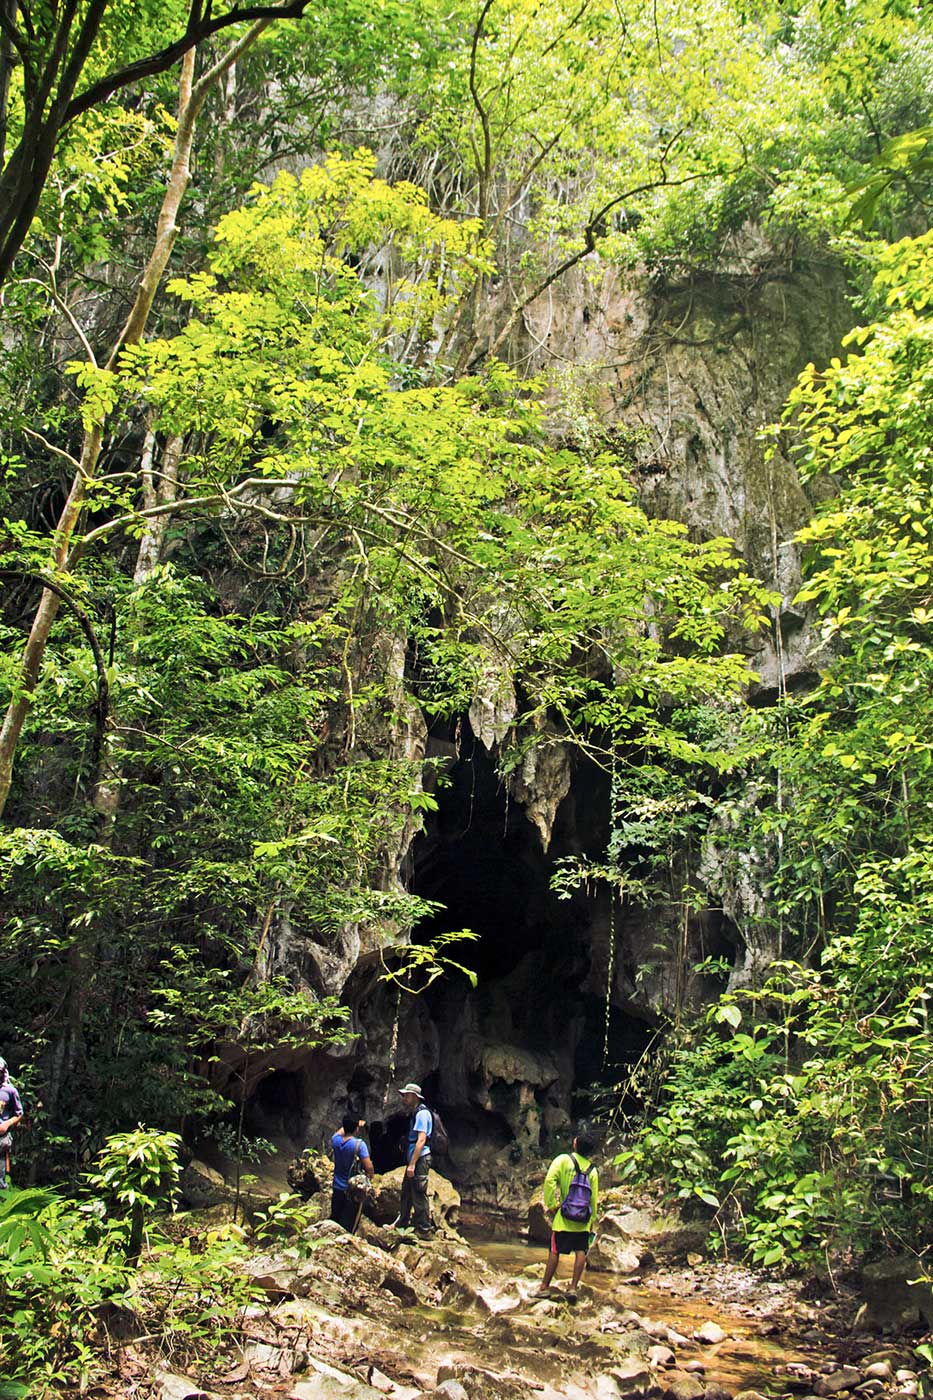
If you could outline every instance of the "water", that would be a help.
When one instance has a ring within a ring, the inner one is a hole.
[[[818,1355],[813,1345],[788,1331],[762,1336],[762,1323],[773,1300],[771,1285],[741,1269],[734,1269],[735,1297],[722,1296],[724,1283],[728,1288],[730,1272],[717,1267],[715,1282],[696,1270],[649,1276],[645,1283],[621,1279],[611,1274],[587,1271],[584,1282],[597,1298],[622,1311],[629,1308],[644,1319],[659,1322],[688,1338],[706,1322],[715,1321],[728,1335],[720,1344],[674,1348],[680,1368],[692,1359],[704,1362],[703,1381],[734,1393],[749,1388],[776,1395],[788,1393],[787,1378],[774,1374],[774,1368],[794,1361],[818,1369],[825,1356]],[[543,1273],[546,1249],[520,1242],[472,1238],[471,1247],[492,1266],[508,1276],[526,1275],[531,1267]],[[569,1286],[570,1260],[561,1260],[556,1281],[558,1290]]]

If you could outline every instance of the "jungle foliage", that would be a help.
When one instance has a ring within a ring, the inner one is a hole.
[[[11,191],[2,253],[0,694],[7,711],[0,740],[0,965],[7,988],[4,1047],[32,1106],[19,1169],[73,1182],[114,1134],[181,1129],[243,1144],[243,1103],[270,1049],[339,1047],[352,1032],[323,971],[338,930],[358,926],[398,978],[411,931],[432,909],[385,877],[433,801],[411,733],[423,716],[455,718],[497,676],[522,698],[506,747],[511,763],[555,733],[617,770],[609,851],[593,858],[596,876],[677,901],[682,860],[723,816],[736,849],[762,851],[784,959],[767,983],[724,1003],[680,1048],[631,1164],[677,1171],[676,1189],[712,1203],[766,1264],[800,1258],[825,1244],[893,1241],[917,1219],[931,1169],[925,930],[931,900],[929,339],[933,284],[928,226],[933,37],[924,8],[907,0],[609,3],[534,5],[525,0],[208,11],[173,4],[0,4],[0,190]],[[634,442],[610,434],[564,372],[530,378],[528,312],[574,278],[638,272],[656,288],[766,277],[810,258],[844,269],[865,321],[838,361],[803,372],[771,445],[795,457],[823,502],[800,537],[811,559],[802,599],[824,619],[819,685],[762,711],[746,707],[747,657],[777,601],[723,539],[699,540],[640,506]],[[39,1226],[22,1247],[49,1253],[44,1228],[72,1241],[90,1226],[67,1205],[37,1202]]]
[[[757,755],[752,771],[760,788],[731,831],[736,846],[770,849],[772,917],[787,954],[761,985],[727,998],[677,1047],[654,1114],[623,1158],[628,1169],[662,1170],[681,1196],[713,1204],[723,1235],[733,1225],[760,1262],[780,1264],[878,1247],[926,1250],[931,1163],[930,1027],[931,963],[928,933],[933,897],[933,787],[930,746],[931,550],[930,398],[933,271],[930,236],[925,234],[888,245],[880,253],[872,300],[884,314],[848,335],[845,360],[805,369],[790,397],[783,424],[806,476],[832,473],[839,488],[798,536],[810,559],[802,596],[821,617],[824,660],[818,685],[803,696],[786,696],[771,714],[749,717],[743,737]]]

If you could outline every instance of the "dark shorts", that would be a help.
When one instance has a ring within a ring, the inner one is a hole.
[[[588,1231],[552,1231],[551,1235],[550,1252],[562,1255],[580,1252],[587,1253],[589,1246],[590,1236]]]

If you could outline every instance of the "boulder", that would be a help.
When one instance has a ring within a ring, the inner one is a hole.
[[[636,1357],[626,1357],[616,1366],[612,1366],[608,1373],[615,1380],[616,1390],[623,1396],[643,1396],[651,1384],[651,1373],[645,1364]]]
[[[626,1240],[603,1235],[600,1229],[595,1242],[590,1248],[588,1256],[588,1266],[598,1272],[610,1273],[622,1275],[632,1275],[638,1272],[642,1266],[643,1253]]]
[[[341,1373],[339,1377],[325,1374],[318,1374],[309,1379],[294,1383],[288,1394],[288,1400],[383,1400],[382,1393],[351,1376]]]
[[[933,1324],[933,1297],[929,1286],[915,1281],[923,1272],[923,1267],[914,1255],[900,1255],[879,1260],[865,1266],[861,1276],[861,1289],[866,1299],[864,1315],[860,1315],[859,1324],[863,1329],[873,1331],[891,1327],[908,1326],[921,1320],[928,1326]]]
[[[628,1198],[629,1194],[627,1187],[613,1187],[601,1193],[598,1210],[600,1231],[625,1237],[639,1248],[643,1258],[648,1254],[664,1259],[686,1260],[687,1256],[702,1252],[708,1230],[704,1224],[687,1222],[672,1214],[653,1214],[646,1210],[633,1208]]]
[[[333,1174],[333,1164],[324,1154],[316,1152],[312,1149],[307,1149],[288,1165],[286,1173],[288,1185],[293,1192],[306,1200],[320,1192],[331,1190]]]
[[[368,1217],[378,1225],[389,1225],[397,1219],[400,1207],[402,1179],[406,1168],[400,1167],[392,1171],[375,1177],[373,1194],[369,1197],[364,1208]],[[455,1229],[459,1215],[461,1199],[455,1187],[444,1177],[432,1170],[429,1176],[428,1190],[429,1208],[435,1225],[445,1225]]]
[[[640,1395],[646,1392],[651,1383],[651,1374],[647,1366],[635,1357],[627,1357],[611,1368],[608,1374],[612,1377],[620,1394],[624,1396]]]
[[[216,1400],[215,1394],[204,1390],[194,1381],[189,1378],[166,1371],[157,1371],[154,1378],[159,1388],[159,1400]]]
[[[429,1400],[469,1400],[468,1394],[460,1382],[453,1379],[448,1379],[441,1383],[430,1394]]]
[[[716,1345],[725,1340],[727,1334],[721,1326],[710,1319],[693,1333],[694,1340],[706,1345]]]
[[[861,1381],[861,1375],[857,1367],[851,1366],[843,1366],[830,1374],[819,1377],[814,1386],[814,1393],[819,1396],[826,1397],[835,1395],[841,1391],[851,1389]]]
[[[528,1237],[531,1242],[546,1245],[550,1243],[553,1213],[545,1210],[544,1201],[543,1185],[537,1187],[533,1193],[529,1204],[527,1220]]]
[[[460,1362],[445,1363],[438,1369],[437,1382],[439,1387],[447,1381],[456,1381],[466,1393],[468,1400],[532,1400],[534,1393],[530,1385],[517,1377],[494,1372]]]
[[[665,1396],[670,1400],[701,1400],[705,1395],[705,1384],[699,1379],[684,1372],[675,1372],[665,1378],[663,1383]]]
[[[599,1224],[602,1231],[631,1239],[641,1239],[650,1234],[657,1220],[648,1211],[634,1208],[624,1203],[622,1199],[623,1188],[612,1188],[608,1191],[601,1193],[599,1208]]]
[[[199,1209],[220,1205],[233,1200],[234,1192],[219,1171],[195,1157],[183,1170],[180,1181],[181,1199],[192,1208]]]

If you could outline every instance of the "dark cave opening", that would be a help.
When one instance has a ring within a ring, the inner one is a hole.
[[[406,1113],[392,1113],[383,1119],[377,1119],[366,1125],[363,1135],[367,1140],[375,1171],[380,1174],[391,1171],[405,1163],[404,1141],[407,1135],[409,1119]]]
[[[545,854],[538,833],[519,804],[511,800],[493,759],[464,723],[458,760],[449,765],[445,779],[436,792],[438,808],[425,833],[415,841],[411,855],[410,889],[421,897],[441,903],[445,908],[417,928],[416,941],[427,942],[438,933],[469,927],[479,941],[462,944],[458,959],[471,968],[483,984],[509,976],[529,952],[552,962],[581,948],[580,930],[586,916],[582,899],[559,900],[549,886],[557,857],[577,852],[578,844],[559,811],[550,850]]]
[[[284,1135],[296,1141],[301,1139],[304,1127],[306,1091],[301,1074],[283,1069],[276,1069],[262,1077],[247,1102],[245,1125],[250,1134],[268,1138]]]
[[[577,889],[561,899],[550,884],[560,859],[604,848],[608,813],[608,777],[596,764],[577,758],[570,790],[559,804],[547,851],[525,808],[513,799],[494,759],[462,721],[457,751],[443,735],[438,748],[451,756],[437,791],[438,809],[412,847],[408,877],[411,891],[444,907],[415,931],[416,942],[427,942],[437,934],[468,928],[478,937],[452,950],[452,956],[476,973],[476,988],[454,971],[436,982],[423,996],[439,1042],[439,1069],[423,1082],[427,1099],[441,1107],[451,1137],[453,1157],[478,1145],[489,1152],[547,1152],[568,1139],[571,1113],[588,1116],[595,1111],[601,1086],[615,1082],[617,1065],[635,1061],[651,1035],[647,1022],[614,1005],[609,1020],[609,1056],[603,1065],[606,1013],[595,946],[604,940],[608,901]]]

